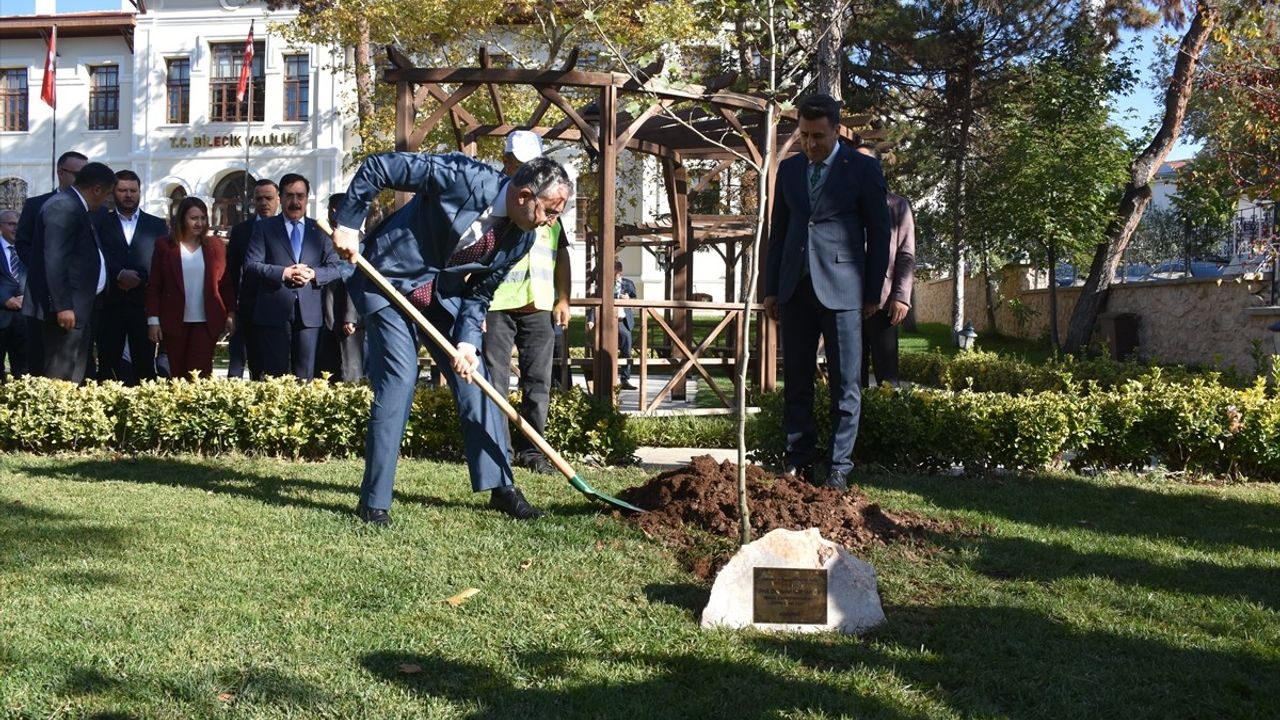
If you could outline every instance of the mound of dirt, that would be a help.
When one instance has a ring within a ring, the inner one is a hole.
[[[694,457],[689,465],[663,473],[643,485],[620,492],[619,497],[649,511],[631,518],[643,531],[684,551],[690,570],[703,577],[711,577],[728,559],[732,552],[722,547],[716,550],[709,548],[707,535],[734,541],[738,538],[737,466],[728,460],[718,464],[711,456]],[[886,512],[853,487],[847,493],[816,486],[786,476],[772,475],[753,465],[746,470],[753,539],[777,528],[800,530],[816,526],[824,537],[854,550],[923,536],[925,530],[940,528],[939,524],[911,514]]]

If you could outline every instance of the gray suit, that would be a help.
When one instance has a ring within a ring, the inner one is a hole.
[[[892,234],[889,250],[889,263],[881,296],[881,310],[864,320],[863,346],[861,372],[862,385],[867,386],[872,368],[878,383],[896,383],[898,379],[898,326],[891,324],[889,316],[890,302],[895,301],[910,307],[915,263],[914,221],[909,202],[903,197],[891,193],[887,195],[890,213]]]
[[[41,320],[44,355],[43,375],[79,383],[85,378],[93,337],[92,329],[98,292],[97,287],[103,262],[91,216],[74,188],[69,187],[53,196],[41,208],[32,237],[31,260],[28,264],[28,293],[24,296],[23,315]],[[68,332],[57,325],[56,316],[62,310],[74,310],[76,326]]]
[[[784,427],[787,434],[786,461],[789,466],[805,467],[814,461],[816,435],[813,417],[815,359],[819,337],[824,340],[831,391],[830,411],[833,430],[830,459],[832,472],[846,474],[851,468],[860,410],[861,312],[864,302],[878,303],[886,271],[890,230],[885,185],[878,162],[842,145],[838,148],[811,203],[808,160],[802,153],[779,163],[765,271],[765,296],[775,296],[781,311],[782,348],[784,355]]]

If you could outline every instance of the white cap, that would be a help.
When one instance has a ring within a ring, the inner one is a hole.
[[[506,138],[505,152],[514,156],[518,162],[523,163],[543,155],[543,144],[540,136],[532,131],[524,130],[516,130],[509,133]]]

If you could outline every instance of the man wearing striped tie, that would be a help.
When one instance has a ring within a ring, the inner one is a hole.
[[[490,491],[489,507],[519,519],[534,519],[541,515],[514,485],[509,458],[505,416],[470,381],[474,374],[489,378],[480,356],[484,318],[495,290],[507,273],[532,248],[538,227],[555,223],[572,194],[569,178],[558,162],[535,157],[509,178],[499,171],[462,154],[387,153],[368,157],[354,176],[339,212],[333,240],[336,253],[348,259],[359,252],[458,346],[459,356],[451,359],[428,342],[428,349],[446,376],[457,402],[473,491]],[[372,283],[358,273],[347,280],[349,295],[365,320],[369,348],[366,365],[374,395],[366,444],[366,465],[357,511],[361,521],[380,526],[388,525],[395,469],[418,378],[417,350],[422,340],[413,322],[389,303]],[[417,193],[407,204],[392,214],[362,244],[357,233],[374,198],[384,189]]]
[[[0,214],[0,292],[0,382],[11,376],[18,377],[27,374],[27,324],[21,314],[26,282],[26,271],[14,245],[19,218],[19,212],[12,210],[2,210]]]

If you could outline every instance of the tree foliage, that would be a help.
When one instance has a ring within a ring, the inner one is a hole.
[[[1280,5],[1273,3],[1243,3],[1224,15],[1224,22],[1215,33],[1204,56],[1187,120],[1188,135],[1204,142],[1204,148],[1190,170],[1196,184],[1207,184],[1223,195],[1280,200]]]
[[[1110,122],[1106,99],[1133,81],[1127,68],[1109,61],[1094,47],[1102,41],[1091,24],[1081,19],[1069,32],[1059,48],[1045,58],[1016,71],[1019,76],[993,109],[987,147],[976,167],[968,212],[983,220],[973,225],[974,246],[1013,257],[1023,256],[1048,269],[1052,278],[1060,260],[1080,261],[1102,239],[1117,189],[1124,182],[1127,151],[1124,131]],[[1051,336],[1057,341],[1056,312],[1050,312]]]

